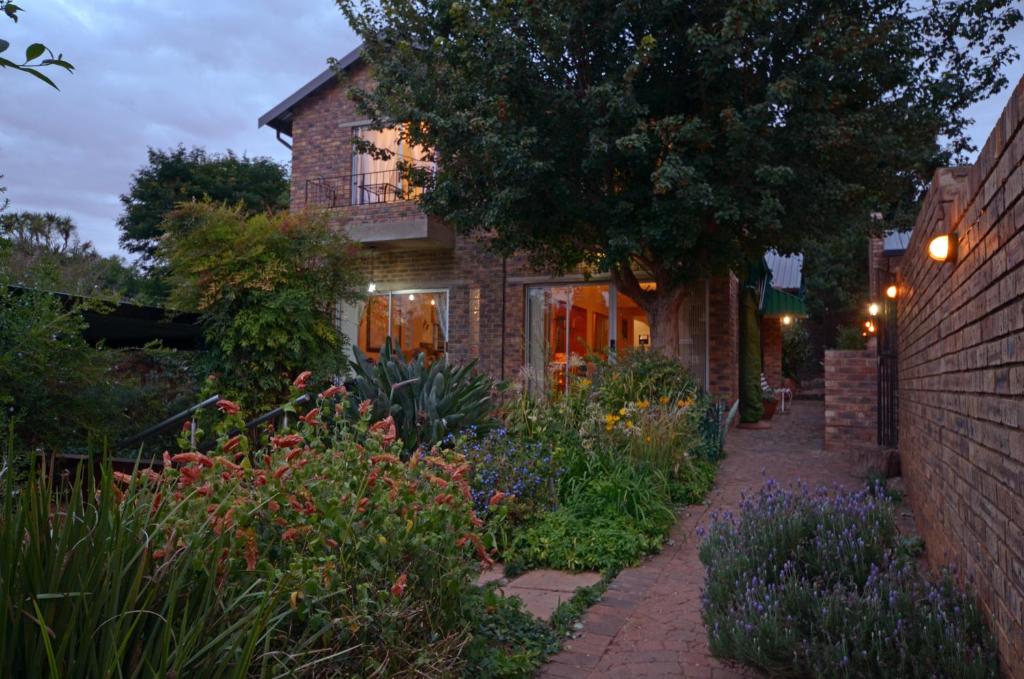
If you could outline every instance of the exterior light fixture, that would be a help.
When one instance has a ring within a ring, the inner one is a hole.
[[[891,299],[896,299],[898,292],[897,285],[891,285],[887,287],[885,292],[886,296]]]
[[[784,315],[781,320],[782,324],[785,325],[790,325],[792,322],[792,317],[788,315]]]
[[[939,262],[956,262],[956,247],[957,241],[955,233],[937,236],[931,240],[928,246],[928,253],[930,258]]]
[[[376,283],[371,281],[368,285],[367,288],[368,293],[374,293],[376,290]]]
[[[433,299],[430,300],[430,305],[432,306],[436,306],[436,301]]]
[[[869,315],[873,317],[879,315],[880,308],[878,304],[873,302],[868,307],[868,311]]]
[[[415,300],[415,295],[413,294],[409,294],[407,298],[411,301]]]

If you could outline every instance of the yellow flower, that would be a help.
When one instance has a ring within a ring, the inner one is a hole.
[[[645,436],[645,442],[650,443],[652,439],[651,436],[647,435],[649,436]]]
[[[659,400],[660,404],[664,405],[668,403],[671,399],[667,396],[662,396]]]
[[[650,404],[648,400],[643,400],[639,402],[638,401],[637,406],[640,410],[644,410],[648,408]]]
[[[387,538],[383,535],[379,535],[378,538],[378,542],[383,545],[387,544]]]
[[[582,378],[578,383],[581,387],[586,388],[590,387],[592,385],[592,381],[586,378]]]
[[[609,422],[610,423],[606,424],[606,431],[610,432],[612,431],[614,427],[613,423]]]
[[[621,407],[623,408],[620,408],[619,413],[620,416],[624,416],[625,415],[627,411],[625,407]]]
[[[632,420],[626,420],[625,423],[626,428],[628,429],[633,427],[633,423]]]

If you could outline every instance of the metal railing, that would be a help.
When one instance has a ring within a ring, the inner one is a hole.
[[[337,208],[360,205],[382,204],[416,199],[425,189],[412,185],[408,180],[406,174],[401,168],[396,167],[381,171],[307,179],[304,188],[304,205],[311,207]],[[421,169],[432,171],[433,165],[424,165]]]

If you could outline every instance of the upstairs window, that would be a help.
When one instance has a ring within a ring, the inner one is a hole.
[[[357,148],[353,148],[351,198],[353,205],[384,203],[415,198],[420,189],[413,187],[403,177],[398,164],[402,161],[416,165],[432,166],[423,147],[412,145],[401,139],[399,128],[376,130],[365,127],[353,128],[353,137],[371,143],[375,149],[390,152],[390,157],[385,159],[376,157],[368,152],[362,152]]]

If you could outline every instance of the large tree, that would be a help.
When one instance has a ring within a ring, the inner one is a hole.
[[[409,170],[413,180],[428,186],[422,205],[463,231],[488,233],[498,251],[527,251],[537,264],[561,270],[581,266],[610,271],[615,283],[649,314],[654,344],[670,354],[678,352],[677,309],[690,283],[704,276],[738,269],[770,248],[787,253],[862,221],[871,210],[889,213],[901,200],[920,192],[934,166],[967,149],[965,108],[1005,86],[1002,68],[1017,55],[1003,35],[1021,19],[1011,0],[967,0],[914,4],[905,0],[645,0],[570,2],[560,0],[339,0],[339,5],[362,40],[379,85],[352,93],[379,127],[401,121],[409,141],[434,149],[441,164],[435,175]],[[658,283],[655,290],[640,286],[645,279]]]
[[[210,154],[199,147],[188,149],[181,145],[170,150],[148,149],[148,164],[134,174],[129,192],[121,196],[123,211],[117,223],[122,232],[120,242],[126,250],[141,255],[144,263],[150,266],[156,263],[157,246],[163,231],[162,221],[181,203],[206,200],[233,206],[241,204],[248,214],[288,208],[289,186],[287,168],[269,158],[238,156],[229,150],[226,154]]]

